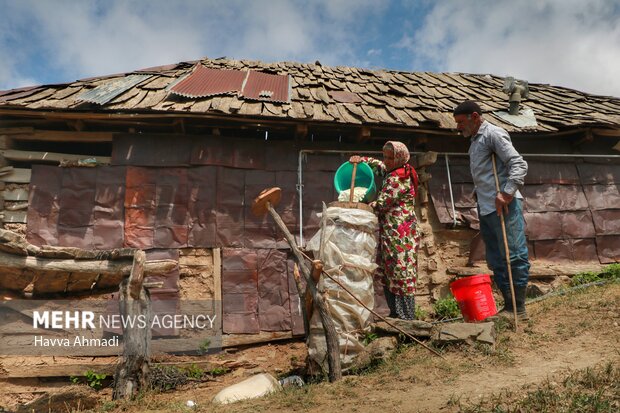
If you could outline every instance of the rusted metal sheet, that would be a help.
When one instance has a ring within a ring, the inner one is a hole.
[[[272,217],[268,214],[258,217],[251,212],[251,208],[245,208],[244,227],[243,243],[245,247],[252,248],[276,248],[276,226]],[[245,170],[245,177],[244,205],[251,206],[253,201],[259,194],[264,189],[276,186],[276,176],[275,172],[267,171]],[[281,206],[273,206],[279,211]]]
[[[528,172],[525,178],[525,184],[568,184],[575,185],[580,184],[580,176],[577,171],[577,166],[573,163],[552,163],[540,161],[528,161]]]
[[[258,290],[258,312],[260,331],[289,331],[292,327],[288,289],[287,258],[286,252],[273,249],[258,249],[257,254]]]
[[[241,91],[245,79],[247,75],[247,71],[215,69],[207,68],[202,65],[197,65],[193,72],[170,89],[172,93],[190,98],[197,98],[225,94],[236,93]]]
[[[216,212],[215,214],[217,183],[216,176],[217,172],[217,168],[212,166],[193,167],[188,169],[189,193],[188,209],[189,215],[189,225],[188,244],[192,246],[212,248],[216,246]]]
[[[529,212],[562,211],[572,211],[588,209],[588,203],[580,185],[558,185],[544,184],[542,185],[529,185],[525,186],[522,192],[525,198],[525,210]]]
[[[599,210],[620,208],[620,185],[619,183],[605,185],[601,184],[589,185],[583,185],[583,189],[588,203],[591,210]]]
[[[81,93],[76,98],[76,100],[103,105],[130,89],[151,77],[151,75],[132,74],[127,76],[110,80],[95,88]]]
[[[276,75],[258,72],[250,70],[245,85],[244,85],[242,94],[244,98],[256,100],[262,100],[285,103],[289,102],[289,75]]]
[[[596,235],[620,235],[620,209],[613,210],[606,210],[592,211],[592,215],[596,232]]]
[[[58,245],[58,235],[57,228],[60,205],[60,194],[62,186],[62,179],[63,169],[54,166],[36,165],[32,165],[32,171],[31,180],[29,188],[29,205],[27,218],[26,239],[31,243],[38,246],[45,245]]]
[[[247,334],[260,332],[258,317],[258,286],[257,255],[255,250],[245,249],[237,249],[223,248],[222,253],[222,289],[223,311],[223,332],[233,334]]]
[[[601,184],[606,185],[615,183],[620,185],[620,165],[612,164],[599,164],[585,163],[583,164],[578,164],[577,167],[581,181],[584,185],[591,184]]]
[[[596,241],[599,261],[603,264],[615,263],[620,262],[620,235],[608,235],[606,236],[596,236]]]
[[[190,165],[193,142],[192,138],[184,136],[174,135],[174,144],[171,145],[170,140],[165,137],[159,136],[149,136],[146,134],[134,135],[118,135],[114,137],[111,161],[112,165],[153,166],[186,166]]]

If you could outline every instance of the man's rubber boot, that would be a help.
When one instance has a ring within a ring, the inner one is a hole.
[[[504,300],[504,307],[500,310],[494,315],[486,318],[485,321],[493,321],[493,322],[497,321],[501,318],[508,318],[513,319],[513,309],[511,297],[510,290],[504,290],[500,289],[500,291]]]
[[[518,320],[525,321],[529,320],[525,307],[526,295],[527,286],[519,286],[515,288],[515,298],[516,304],[517,314]]]

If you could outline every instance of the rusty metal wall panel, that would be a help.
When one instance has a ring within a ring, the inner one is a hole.
[[[247,169],[265,169],[265,146],[263,142],[258,143],[254,140],[242,139],[238,139],[228,143],[228,145],[234,146],[233,167]]]
[[[620,262],[620,235],[607,235],[605,236],[597,236],[596,239],[598,257],[601,263],[604,264],[615,263]]]
[[[257,254],[255,250],[222,248],[222,288],[223,310],[223,333],[258,333],[260,329],[258,319],[258,287]]]
[[[583,238],[594,238],[595,234],[595,230],[592,218],[592,215],[590,211],[581,211],[577,212],[565,212],[560,215],[562,223],[563,238],[572,238],[576,239]]]
[[[287,103],[289,102],[289,75],[277,75],[258,72],[250,70],[242,92],[243,97],[248,99],[269,101]]]
[[[181,135],[157,136],[149,136],[149,134],[129,134],[127,135],[119,135],[114,137],[111,161],[112,165],[153,166],[189,166],[191,162],[192,149],[194,144],[193,138]]]
[[[216,223],[216,241],[219,245],[233,247],[243,247],[243,239],[245,211],[243,206],[244,198],[245,173],[243,170],[219,167],[217,168]]]
[[[57,166],[33,165],[32,168],[31,181],[29,187],[29,205],[27,213],[27,218],[26,239],[31,243],[38,246],[45,245],[58,245],[58,234],[57,230],[59,210],[60,206],[59,200],[62,183],[63,168],[58,168]]]
[[[250,209],[253,201],[259,194],[264,189],[276,186],[276,172],[251,170],[245,172],[245,183],[244,204],[245,206],[243,242],[244,246],[250,248],[276,248],[276,226],[274,221],[269,213],[259,217],[255,216]],[[281,206],[277,205],[273,207],[279,212]]]
[[[588,203],[581,186],[573,185],[558,185],[545,184],[541,185],[529,185],[525,186],[522,192],[525,198],[524,209],[528,212],[568,211],[584,210],[588,209]]]
[[[241,91],[243,83],[247,75],[247,71],[233,70],[215,69],[207,68],[199,64],[190,75],[172,87],[170,91],[175,94],[191,98],[206,97],[221,94],[228,94]]]
[[[596,235],[620,235],[620,208],[615,210],[609,210],[593,211],[592,214]]]
[[[305,160],[303,161],[304,175],[316,171],[327,171],[333,174],[343,163],[348,161],[349,157],[342,154],[308,154]]]
[[[106,249],[119,248],[124,245],[124,212],[126,167],[118,167],[110,166],[97,168],[97,177],[93,215],[93,248],[100,249]]]
[[[556,240],[534,241],[536,258],[557,262],[592,261],[598,260],[596,244],[593,239],[560,239]]]
[[[189,216],[189,225],[188,244],[197,247],[204,247],[211,248],[216,246],[216,188],[217,182],[216,178],[217,168],[210,166],[191,167],[188,172],[189,190],[188,212]]]
[[[472,178],[468,159],[460,157],[449,157],[450,175],[451,181],[453,184],[464,183],[473,183],[473,178]],[[427,169],[433,177],[430,182],[436,181],[441,182],[448,182],[447,175],[447,170],[445,160],[445,158],[440,157],[435,164],[431,165]]]
[[[287,141],[281,142],[279,141],[269,140],[264,142],[265,148],[265,169],[273,171],[297,171],[298,167],[298,149],[293,141]]]
[[[587,201],[591,210],[599,210],[620,208],[620,184],[601,185],[596,184],[594,185],[584,185],[583,188]]]
[[[280,203],[276,209],[287,228],[293,234],[299,233],[299,196],[296,188],[297,182],[297,174],[294,172],[282,171],[276,173],[276,186],[280,187],[282,191],[282,195]],[[280,229],[276,226],[276,247],[280,249],[289,249],[289,245]]]
[[[575,185],[580,184],[580,177],[577,171],[577,166],[573,163],[552,163],[540,161],[528,161],[528,172],[525,178],[525,184],[568,184]]]
[[[287,269],[286,265],[287,253],[273,249],[260,249],[256,251],[258,256],[257,262],[258,280],[258,312],[260,331],[288,331],[292,329],[288,288]]]
[[[233,166],[235,151],[234,144],[231,144],[234,140],[217,137],[211,136],[206,136],[202,139],[195,139],[192,148],[190,161],[192,165]]]
[[[187,172],[187,168],[159,168],[156,172],[157,176],[156,195],[156,199],[154,241],[154,248],[182,248],[187,246],[188,238],[188,229],[189,215],[188,211],[189,197],[189,188]]]
[[[620,165],[606,164],[600,164],[584,163],[577,165],[581,181],[584,185],[591,184],[599,184],[606,185],[615,183],[620,185]]]
[[[156,189],[157,173],[156,169],[151,168],[133,167],[128,167],[126,179],[125,210],[125,245],[128,247],[147,249],[153,248],[154,242],[154,234],[156,203]]]

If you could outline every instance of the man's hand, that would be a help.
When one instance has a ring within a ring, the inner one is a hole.
[[[496,197],[495,202],[496,209],[497,213],[498,216],[502,215],[502,211],[503,212],[507,214],[509,210],[508,206],[513,199],[513,196],[508,194],[504,192],[499,192]]]
[[[357,155],[354,155],[350,157],[349,162],[352,163],[361,163],[362,161],[361,156]]]

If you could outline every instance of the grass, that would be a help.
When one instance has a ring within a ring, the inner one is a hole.
[[[611,363],[572,372],[562,379],[552,380],[548,379],[534,388],[527,388],[524,393],[518,394],[511,392],[500,392],[485,398],[476,404],[463,403],[459,398],[454,397],[449,401],[450,405],[458,407],[460,412],[466,413],[483,412],[490,412],[505,413],[514,412],[524,413],[528,412],[569,413],[584,413],[588,412],[609,413],[620,411],[620,367]]]

